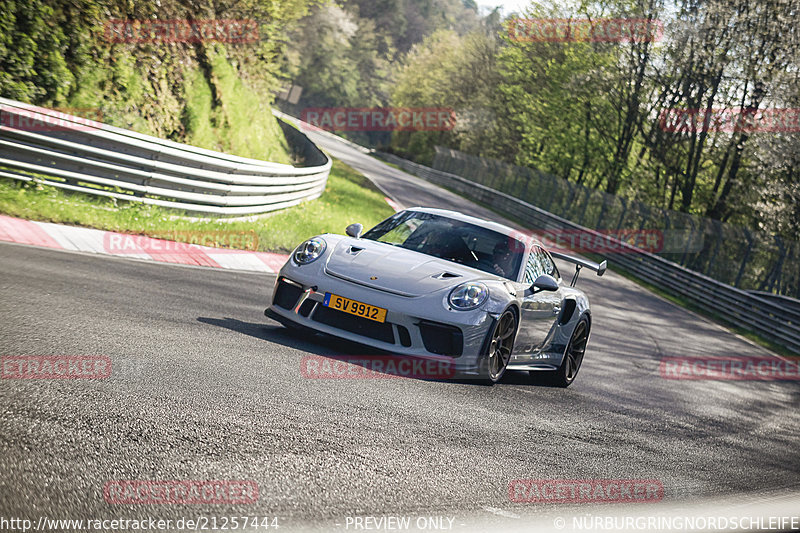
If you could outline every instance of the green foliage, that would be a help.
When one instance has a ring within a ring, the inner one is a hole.
[[[615,0],[611,2],[531,3],[523,19],[649,19],[663,22],[663,39],[556,41],[511,38],[507,29],[494,33],[435,32],[410,49],[394,71],[393,105],[441,105],[455,108],[459,124],[452,133],[419,132],[394,134],[389,150],[428,163],[437,144],[534,168],[629,199],[641,200],[659,208],[685,211],[761,229],[769,228],[796,239],[800,173],[793,134],[723,130],[667,131],[658,118],[668,109],[729,109],[738,114],[771,107],[797,108],[800,83],[796,73],[800,50],[795,35],[797,0],[767,0],[759,2],[712,0],[683,0],[667,6],[662,0]],[[492,16],[486,16],[485,26],[492,27]]]
[[[292,162],[288,155],[290,149],[279,127],[263,97],[244,85],[226,58],[222,46],[210,46],[207,52],[210,67],[209,71],[214,90],[212,95],[211,85],[204,74],[198,70],[190,73],[191,77],[186,80],[186,100],[184,120],[187,142],[197,146],[253,158],[288,164]],[[219,104],[214,106],[214,94]]]
[[[348,0],[342,3],[345,9],[361,18],[373,21],[375,25],[375,31],[387,38],[390,44],[387,48],[379,48],[378,53],[390,58],[389,51],[395,50],[400,54],[406,53],[416,44],[439,29],[451,29],[462,35],[476,28],[480,23],[477,3],[460,0]]]
[[[204,2],[184,3],[177,0],[144,0],[135,4],[121,0],[25,0],[0,0],[0,96],[47,106],[96,109],[103,122],[178,141],[193,140],[206,147],[227,150],[246,156],[289,162],[288,148],[269,108],[279,81],[282,55],[290,26],[321,0],[247,0],[226,6]],[[218,43],[144,42],[120,43],[107,40],[106,25],[112,20],[187,19],[241,19],[258,21],[260,39],[256,42],[234,43],[223,46]]]
[[[582,182],[587,175],[602,175],[612,148],[602,134],[602,129],[607,129],[616,114],[606,92],[598,91],[600,70],[618,60],[615,50],[598,50],[589,43],[578,42],[574,43],[520,42],[503,48],[498,59],[502,78],[497,88],[499,107],[504,110],[506,134],[503,140],[507,144],[499,150],[500,154],[513,154],[511,161],[517,164],[541,169],[564,178]]]
[[[213,97],[210,85],[205,76],[199,69],[188,75],[185,82],[186,102],[184,109],[183,123],[187,131],[187,142],[200,147],[211,148],[217,144],[214,125],[212,121],[213,107]]]
[[[378,105],[387,100],[385,83],[388,66],[386,58],[376,53],[376,49],[382,45],[375,31],[375,23],[367,19],[360,19],[338,6],[329,4],[317,9],[302,21],[295,35],[295,44],[291,49],[290,60],[293,64],[293,83],[303,87],[303,101],[310,105],[323,107],[338,106],[349,106],[366,107]]]
[[[62,25],[63,19],[52,7],[41,2],[4,0],[0,5],[0,95],[28,102],[61,102],[74,82],[74,77],[67,64],[65,57],[70,43]]]
[[[347,0],[339,3],[327,3],[316,8],[299,23],[286,56],[286,70],[293,84],[303,87],[303,94],[299,107],[371,107],[388,105],[391,100],[392,64],[416,44],[439,29],[452,29],[461,35],[481,26],[476,5],[468,5],[461,0]]]
[[[436,144],[446,145],[470,152],[483,153],[490,151],[498,124],[495,92],[499,81],[496,60],[498,45],[496,38],[481,31],[475,31],[463,36],[448,30],[439,30],[414,47],[405,57],[396,70],[396,82],[392,95],[393,105],[401,107],[431,107],[452,109],[456,116],[456,124],[452,131],[427,132],[423,131],[395,133],[391,148],[422,162],[431,162]]]

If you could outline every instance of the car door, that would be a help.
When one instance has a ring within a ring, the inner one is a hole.
[[[554,292],[544,291],[533,293],[528,290],[522,300],[521,321],[520,329],[515,347],[515,353],[523,356],[538,353],[546,343],[549,335],[561,310],[562,289]],[[536,278],[545,273],[560,281],[560,277],[553,261],[540,246],[533,246],[526,262],[523,282],[530,287]]]

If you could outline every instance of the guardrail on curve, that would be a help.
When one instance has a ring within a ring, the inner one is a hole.
[[[193,212],[220,215],[247,215],[265,213],[319,197],[325,189],[332,161],[303,134],[290,126],[281,124],[290,143],[303,157],[307,166],[296,167],[221,153],[142,134],[16,101],[0,98],[0,168],[0,176],[23,181],[33,181],[68,190],[131,201],[135,201]],[[28,127],[32,120],[38,126]]]

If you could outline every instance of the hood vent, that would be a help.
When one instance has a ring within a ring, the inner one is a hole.
[[[449,279],[461,277],[461,275],[448,272],[444,272],[431,276],[435,279]]]
[[[365,248],[354,247],[356,246],[350,246],[347,252],[350,255],[356,255],[360,252]]]

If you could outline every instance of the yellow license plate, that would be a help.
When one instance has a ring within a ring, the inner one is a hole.
[[[331,293],[326,293],[324,298],[323,305],[346,313],[382,323],[385,322],[387,310],[385,309],[342,297]]]

